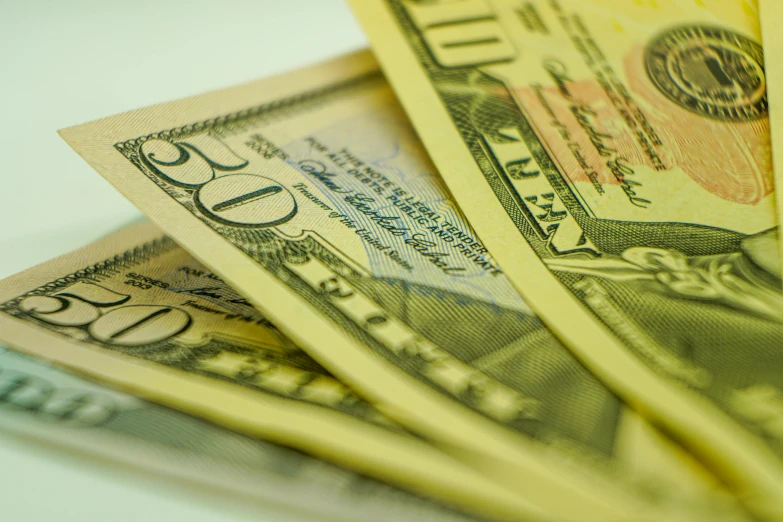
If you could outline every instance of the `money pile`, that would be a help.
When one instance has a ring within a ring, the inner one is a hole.
[[[287,74],[99,120],[59,131],[72,147],[149,218],[83,248],[0,282],[0,341],[48,366],[10,350],[0,353],[0,397],[22,413],[0,421],[3,428],[261,500],[297,504],[306,496],[314,513],[339,520],[712,521],[783,520],[783,313],[773,159],[783,160],[770,138],[783,135],[780,89],[783,71],[764,67],[783,53],[783,40],[775,25],[783,3],[746,0],[353,0],[351,4],[373,48]],[[59,418],[45,433],[23,412]]]

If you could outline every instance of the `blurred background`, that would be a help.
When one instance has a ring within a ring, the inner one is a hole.
[[[294,69],[366,46],[365,38],[343,0],[165,1],[138,0],[132,2],[29,0],[22,2],[3,1],[0,22],[0,75],[2,186],[0,198],[0,279],[83,245],[141,216],[139,212],[97,174],[56,134],[58,129],[122,112]],[[163,479],[102,463],[15,438],[0,432],[0,519],[19,521],[148,521],[152,520],[298,522],[309,518],[199,491]]]

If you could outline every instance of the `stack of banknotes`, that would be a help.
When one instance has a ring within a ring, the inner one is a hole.
[[[783,68],[767,66],[783,61],[783,1],[740,0],[353,0],[351,4],[373,48],[279,76],[66,128],[59,133],[81,156],[149,218],[88,246],[0,282],[0,339],[10,348],[0,353],[0,402],[15,414],[0,418],[0,427],[187,481],[199,481],[263,501],[306,504],[322,518],[375,521],[783,521],[783,297],[773,164],[783,166]],[[40,418],[55,420],[41,431]]]

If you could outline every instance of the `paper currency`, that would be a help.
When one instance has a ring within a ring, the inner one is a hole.
[[[229,493],[310,514],[320,520],[391,521],[407,520],[469,522],[469,518],[373,480],[281,446],[231,432],[199,419],[88,381],[0,346],[0,428],[4,431],[117,463],[140,468]]]
[[[772,148],[774,180],[776,186],[780,186],[783,181],[783,131],[783,110],[779,109],[783,101],[783,68],[779,64],[783,63],[783,38],[779,30],[779,21],[783,19],[783,3],[773,0],[759,0],[758,4],[763,40],[765,62],[769,65],[765,69],[765,77],[767,85],[767,94],[769,101],[769,114]],[[777,202],[778,222],[783,214],[783,191],[776,191]],[[778,241],[780,259],[783,259],[783,241]],[[777,140],[778,146],[773,145]]]
[[[511,488],[542,511],[569,520],[693,519],[732,516],[694,476],[681,455],[590,375],[541,323],[514,290],[447,194],[370,54],[359,53],[292,74],[122,115],[62,131],[65,138],[101,173],[173,237],[242,292],[278,326],[322,364],[406,426],[455,449],[463,460]],[[106,374],[91,361],[80,362],[60,360]]]
[[[783,319],[764,66],[756,9],[752,2],[721,0],[707,2],[653,1],[433,1],[376,0],[352,2],[388,75],[437,167],[472,224],[529,303],[594,373],[628,401],[640,407],[722,472],[756,511],[770,519],[783,520],[783,383],[781,369]]]
[[[148,222],[127,228],[97,243],[3,281],[0,286],[0,337],[12,346],[119,385],[136,394],[208,420],[216,420],[246,434],[287,445],[361,473],[476,512],[504,519],[523,520],[534,510],[513,495],[394,424],[325,371],[253,309],[248,302]]]

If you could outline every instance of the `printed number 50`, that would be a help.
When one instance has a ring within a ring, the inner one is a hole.
[[[255,174],[239,173],[221,175],[217,173],[238,171],[247,166],[248,162],[238,156],[218,139],[208,135],[198,135],[189,138],[185,141],[173,142],[161,139],[149,139],[140,146],[141,157],[145,165],[162,180],[177,186],[195,190],[194,200],[200,211],[210,218],[223,224],[238,226],[267,227],[280,225],[290,220],[297,212],[297,203],[290,191],[272,179]]]
[[[101,309],[122,305],[130,300],[130,296],[118,293],[95,284],[79,282],[52,296],[41,295],[25,297],[20,304],[20,309],[33,317],[50,324],[61,326],[87,326],[88,333],[95,339],[109,344],[121,346],[138,346],[158,342],[174,336],[186,330],[192,321],[188,313],[177,308],[155,305],[123,305],[102,314]]]

